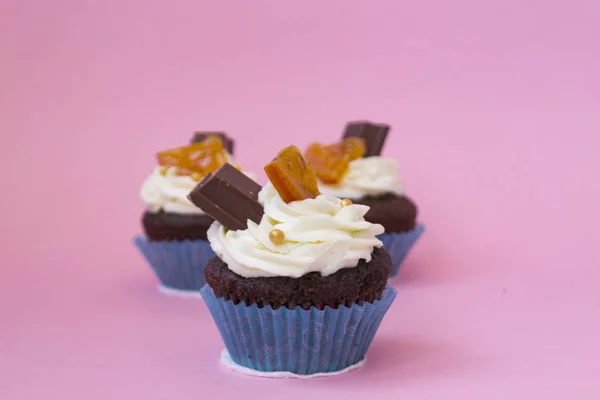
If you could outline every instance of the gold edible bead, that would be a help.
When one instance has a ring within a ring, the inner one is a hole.
[[[191,174],[191,178],[196,181],[200,181],[202,178],[202,174],[201,174],[197,172],[194,172]]]
[[[165,176],[167,172],[169,167],[167,166],[160,166],[159,169],[160,174],[164,176]]]
[[[341,202],[341,206],[343,207],[348,206],[353,204],[353,202],[349,199],[343,199]]]
[[[282,244],[285,240],[285,235],[283,231],[279,229],[274,229],[269,233],[269,237],[272,242],[277,245]]]

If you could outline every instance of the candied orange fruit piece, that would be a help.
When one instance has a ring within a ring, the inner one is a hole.
[[[215,171],[220,167],[227,162],[227,156],[221,139],[216,136],[209,136],[204,141],[190,144],[189,145],[168,150],[157,153],[157,159],[160,166],[173,167],[177,168],[177,173],[181,175],[188,175],[203,176]]]
[[[314,170],[317,177],[323,182],[327,184],[336,184],[341,181],[347,170],[350,162],[361,157],[365,154],[366,150],[364,139],[356,137],[344,138],[341,142],[329,145],[324,145],[317,143],[310,145],[307,149],[304,154],[305,159]]]
[[[315,174],[311,167],[307,165],[299,149],[295,146],[289,146],[278,153],[278,156],[271,162],[264,167],[266,174],[284,202],[288,203],[294,201],[317,197],[320,194]]]

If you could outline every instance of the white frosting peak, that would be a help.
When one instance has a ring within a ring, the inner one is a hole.
[[[389,193],[404,194],[404,187],[398,176],[398,164],[396,160],[373,155],[372,157],[360,158],[350,162],[348,171],[340,183],[334,185],[326,184],[320,181],[319,186],[322,193],[325,193],[342,198],[351,198],[355,199],[367,196],[379,196]]]
[[[148,178],[146,179],[141,188],[140,195],[149,210],[154,212],[163,211],[171,213],[188,214],[203,214],[203,211],[192,204],[187,198],[190,191],[199,183],[187,175],[177,175],[176,168],[168,168],[165,174],[161,174],[160,167],[156,167]]]
[[[161,172],[161,167],[155,167],[153,171],[143,184],[139,194],[149,210],[153,212],[163,211],[165,212],[183,214],[205,214],[202,210],[191,203],[186,196],[191,192],[199,182],[186,175],[178,175],[176,168],[172,167],[168,168],[163,176]],[[253,174],[247,173],[245,174],[254,179]]]
[[[341,207],[341,199],[328,195],[320,195],[316,198],[286,203],[281,198],[272,184],[268,183],[259,194],[259,201],[264,205],[264,214],[259,225],[249,220],[247,230],[229,231],[217,222],[213,223],[208,232],[208,238],[215,253],[224,261],[233,272],[245,277],[269,277],[276,276],[299,277],[314,271],[320,272],[322,276],[330,275],[343,268],[355,267],[361,258],[369,262],[374,247],[381,247],[382,243],[376,236],[384,232],[383,226],[365,221],[364,216],[369,208],[363,205],[352,205]],[[285,232],[284,244],[276,245],[270,241],[269,234],[274,228]]]

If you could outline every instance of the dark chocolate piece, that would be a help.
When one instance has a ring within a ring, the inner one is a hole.
[[[207,175],[188,195],[188,199],[194,204],[230,230],[247,229],[247,219],[249,219],[259,224],[264,212],[262,205],[258,202],[258,193],[261,189],[260,185],[230,164],[226,163],[213,173]]]
[[[366,150],[364,157],[376,156],[380,155],[388,133],[390,129],[390,125],[381,124],[377,124],[367,121],[356,121],[347,123],[343,137],[343,138],[354,137],[360,137],[365,140]]]
[[[190,142],[190,143],[194,143],[201,142],[209,136],[218,136],[221,140],[226,150],[232,155],[234,154],[234,140],[228,136],[225,132],[196,131]]]
[[[319,272],[311,272],[298,278],[284,277],[266,277],[246,278],[238,275],[229,269],[226,263],[216,256],[208,261],[204,272],[207,282],[217,297],[222,297],[235,303],[243,302],[261,307],[269,305],[275,309],[283,306],[292,309],[296,304],[306,308],[313,306],[322,309],[326,304],[335,309],[343,304],[349,306],[355,303],[360,304],[367,302],[371,303],[380,298],[386,286],[392,266],[390,257],[384,249],[374,247],[371,261],[360,260],[355,268],[344,268],[331,275],[323,277]]]

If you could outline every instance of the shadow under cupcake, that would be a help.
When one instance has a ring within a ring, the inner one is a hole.
[[[319,194],[315,173],[306,165],[298,148],[290,147],[281,151],[276,159],[264,168],[271,181],[263,188],[227,164],[201,182],[190,194],[191,201],[212,215],[217,221],[209,229],[208,238],[217,256],[209,261],[205,270],[207,285],[200,291],[226,344],[221,361],[227,367],[249,375],[273,377],[309,377],[343,373],[362,366],[368,349],[384,316],[395,298],[396,291],[387,284],[392,262],[377,236],[383,232],[383,227],[365,221],[366,206],[346,203],[333,196]]]
[[[388,125],[380,125],[369,122],[351,122],[346,125],[345,132],[341,141],[330,145],[313,144],[305,151],[305,158],[315,168],[321,192],[348,199],[355,203],[367,205],[370,209],[365,216],[366,221],[381,224],[385,229],[385,233],[379,236],[392,259],[392,277],[396,276],[402,263],[415,243],[424,231],[424,225],[417,222],[418,209],[415,203],[405,194],[405,190],[398,176],[398,164],[395,160],[379,156],[390,128]]]

